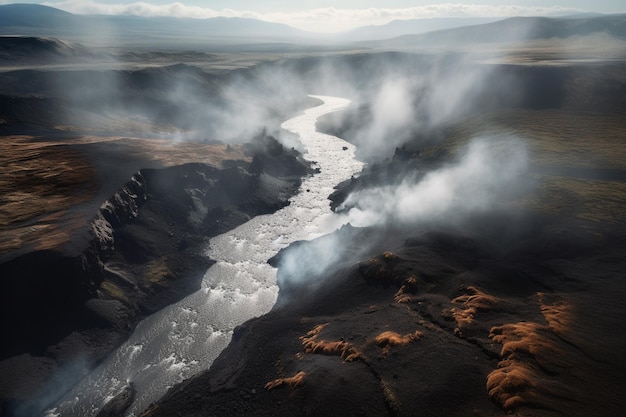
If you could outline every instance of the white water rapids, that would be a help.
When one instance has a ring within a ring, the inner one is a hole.
[[[314,126],[318,117],[345,107],[350,101],[341,98],[313,96],[324,101],[323,105],[309,109],[305,113],[283,123],[281,127],[298,135],[306,150],[304,156],[307,160],[316,162],[321,172],[304,180],[299,193],[292,198],[289,205],[273,214],[256,217],[235,229],[210,240],[207,255],[218,262],[205,273],[201,289],[182,300],[148,317],[139,324],[131,337],[66,395],[56,407],[47,411],[47,416],[95,416],[106,402],[115,396],[131,381],[135,384],[137,395],[126,415],[137,415],[165,393],[171,386],[209,367],[230,341],[234,327],[248,320],[266,313],[273,307],[277,298],[276,270],[267,263],[268,259],[294,241],[313,239],[334,230],[341,225],[329,208],[328,196],[333,192],[333,187],[361,171],[362,163],[354,159],[354,147],[339,138],[317,132]]]

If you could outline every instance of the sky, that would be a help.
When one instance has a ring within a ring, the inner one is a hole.
[[[171,16],[204,18],[220,16],[254,18],[267,21],[283,23],[305,30],[324,32],[334,32],[347,30],[358,26],[386,24],[391,20],[439,17],[479,17],[546,16],[565,15],[583,12],[612,13],[626,13],[626,0],[558,0],[552,1],[530,0],[478,0],[474,2],[460,2],[438,3],[427,0],[272,0],[265,1],[257,0],[146,0],[142,1],[122,0],[18,0],[14,1],[0,0],[1,5],[15,2],[44,4],[74,13],[103,14],[126,14],[152,16]]]

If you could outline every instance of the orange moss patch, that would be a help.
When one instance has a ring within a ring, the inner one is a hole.
[[[301,371],[291,377],[281,378],[269,382],[265,384],[264,388],[268,390],[272,390],[279,387],[283,386],[300,387],[304,382],[304,377],[306,376],[305,372]]]
[[[551,330],[549,326],[531,322],[521,322],[493,327],[489,336],[496,342],[502,344],[501,357],[498,368],[488,375],[486,387],[491,399],[507,411],[511,411],[520,406],[526,406],[546,409],[555,408],[551,405],[556,399],[575,398],[571,391],[563,381],[559,378],[559,374],[570,369],[574,362],[570,362],[569,354],[563,350],[558,338]]]
[[[392,346],[405,345],[409,344],[416,340],[420,339],[424,334],[418,330],[413,333],[402,335],[396,332],[390,331],[386,331],[376,336],[375,341],[378,346],[383,348],[383,355],[386,355],[390,350]]]
[[[377,336],[375,339],[376,344],[381,347],[390,346],[405,345],[417,340],[423,336],[423,332],[417,331],[413,333],[402,335],[396,332],[390,331],[385,331]]]
[[[387,251],[383,253],[383,259],[385,262],[389,262],[393,260],[397,259],[397,256],[391,252]]]
[[[409,295],[404,293],[401,288],[394,296],[394,301],[401,304],[406,304],[411,302],[413,298]]]
[[[417,289],[417,282],[416,278],[411,276],[405,280],[398,291],[394,296],[394,301],[398,303],[407,303],[411,301],[410,293],[415,293]]]
[[[451,303],[462,304],[462,308],[451,308],[449,312],[457,323],[455,330],[455,334],[461,334],[463,328],[469,327],[473,322],[478,312],[483,311],[487,311],[500,310],[503,304],[503,300],[492,295],[488,294],[474,286],[467,287],[467,293],[453,299]]]
[[[328,323],[315,326],[314,328],[305,335],[299,338],[306,353],[327,355],[332,356],[339,356],[346,362],[350,362],[361,358],[361,354],[354,346],[347,342],[341,340],[339,341],[332,341],[318,340],[319,334],[328,324]]]
[[[497,297],[488,294],[474,286],[471,286],[466,289],[468,293],[460,296],[452,300],[453,303],[462,303],[469,307],[474,308],[478,310],[492,310],[496,309],[502,300]]]
[[[561,335],[565,334],[571,328],[574,314],[571,306],[564,300],[561,297],[544,293],[537,293],[540,303],[540,309],[546,321],[552,330],[558,334]]]
[[[521,322],[513,324],[506,324],[501,326],[492,327],[489,337],[495,342],[502,344],[501,355],[504,359],[512,357],[519,359],[521,354],[538,362],[543,362],[547,369],[551,367],[550,364],[555,364],[559,357],[563,356],[563,351],[559,348],[557,338],[548,326],[532,322]]]
[[[536,386],[535,382],[538,378],[537,371],[531,366],[517,366],[514,361],[504,361],[499,364],[502,367],[490,373],[487,379],[487,388],[489,395],[493,401],[500,405],[503,409],[509,412],[523,405],[544,408],[541,405],[547,401],[544,395]]]

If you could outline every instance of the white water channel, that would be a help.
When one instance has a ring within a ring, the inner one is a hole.
[[[230,341],[235,327],[250,319],[266,313],[273,307],[277,298],[276,270],[266,262],[281,249],[298,240],[309,240],[335,230],[341,223],[330,209],[327,197],[333,192],[333,187],[361,171],[363,164],[354,159],[354,147],[339,138],[317,132],[315,126],[318,117],[345,107],[350,101],[341,98],[314,96],[325,103],[283,123],[281,127],[298,135],[305,148],[305,159],[316,162],[321,172],[304,180],[298,193],[290,201],[290,205],[270,215],[258,216],[235,229],[210,240],[207,255],[218,262],[205,273],[201,289],[182,300],[148,317],[139,324],[130,338],[84,379],[54,408],[47,411],[47,416],[95,416],[106,402],[116,395],[132,380],[137,390],[136,398],[126,415],[139,415],[148,405],[162,396],[170,387],[199,372],[208,368]]]

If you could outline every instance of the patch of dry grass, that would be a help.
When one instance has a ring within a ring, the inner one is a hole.
[[[454,307],[445,312],[453,317],[457,325],[454,330],[456,334],[462,334],[462,331],[470,326],[474,323],[475,318],[479,312],[494,311],[500,311],[504,305],[504,300],[489,294],[473,286],[469,286],[466,290],[466,294],[457,297],[452,300],[452,304],[461,304],[460,308]]]
[[[73,208],[95,197],[97,189],[96,174],[98,167],[89,162],[90,145],[98,143],[110,143],[128,158],[136,158],[138,170],[144,167],[147,161],[154,161],[160,166],[172,166],[192,162],[204,163],[221,168],[225,160],[249,160],[241,146],[232,146],[171,141],[159,139],[87,136],[74,137],[61,140],[45,139],[22,135],[0,137],[0,241],[0,253],[4,253],[30,245],[34,249],[51,249],[69,240],[76,231],[87,226],[90,219],[95,213],[78,213]]]
[[[398,303],[408,303],[412,301],[411,294],[414,294],[417,290],[417,281],[415,277],[411,276],[404,281],[399,289],[394,296],[394,301]]]
[[[334,341],[318,340],[319,335],[322,330],[328,326],[328,323],[318,325],[304,335],[299,338],[301,342],[305,353],[326,355],[333,356],[339,356],[346,362],[351,362],[361,358],[361,352],[351,344],[342,340]]]
[[[574,319],[572,308],[563,298],[555,294],[537,293],[541,311],[548,324],[526,321],[495,326],[491,329],[489,337],[495,342],[502,345],[498,367],[488,375],[486,387],[491,398],[509,412],[523,406],[535,408],[559,410],[567,414],[566,408],[576,408],[572,400],[580,397],[588,388],[585,381],[580,379],[579,375],[585,375],[595,366],[578,346],[564,340],[562,336],[570,331],[570,325]]]
[[[304,382],[304,379],[307,373],[301,371],[291,377],[279,378],[273,381],[268,382],[264,387],[267,391],[280,387],[288,386],[295,387],[301,386]]]
[[[250,157],[244,154],[243,146],[237,145],[206,144],[202,143],[156,139],[152,139],[128,137],[108,137],[104,138],[92,136],[83,136],[71,142],[75,144],[85,144],[101,142],[113,142],[124,149],[124,152],[140,161],[155,161],[164,167],[174,166],[189,163],[203,163],[219,168],[223,167],[223,162],[229,160],[240,160],[251,161]]]
[[[529,179],[536,184],[535,188],[514,202],[516,206],[558,216],[611,224],[623,223],[626,219],[626,212],[623,208],[626,201],[626,182],[619,180],[621,171],[626,176],[626,115],[614,113],[597,113],[545,109],[541,110],[509,110],[460,121],[446,130],[446,142],[423,150],[421,155],[426,156],[441,153],[456,154],[471,138],[483,136],[505,138],[512,135],[521,138],[528,145],[530,160]],[[603,179],[597,175],[609,171],[618,177]]]
[[[403,335],[393,331],[385,331],[376,336],[374,340],[377,345],[383,349],[383,356],[387,355],[393,346],[397,346],[406,345],[420,339],[423,335],[423,333],[419,331]]]
[[[521,138],[528,144],[533,165],[544,165],[583,168],[596,168],[626,170],[626,117],[622,114],[608,114],[545,109],[541,110],[511,110],[482,115],[475,118],[459,120],[456,124],[447,128],[445,132],[446,142],[422,150],[423,156],[433,155],[444,150],[454,153],[471,138],[480,136],[501,137],[513,135]]]
[[[558,376],[560,372],[575,363],[568,360],[573,358],[571,353],[564,349],[558,338],[548,326],[532,322],[521,322],[513,324],[508,324],[492,328],[490,336],[495,342],[502,344],[501,359],[498,368],[488,375],[486,386],[490,397],[506,411],[511,411],[521,406],[527,406],[535,408],[553,409],[555,401],[564,398],[571,398],[576,397],[564,381]]]
[[[0,175],[0,227],[7,228],[11,225],[29,220],[42,214],[65,209],[72,205],[86,201],[91,197],[94,187],[95,169],[79,153],[57,143],[40,142],[29,136],[10,136],[0,138],[0,164],[2,168]]]
[[[519,202],[529,208],[552,214],[578,218],[595,222],[622,223],[626,220],[626,212],[624,208],[626,204],[626,182],[590,180],[559,176],[542,177],[541,182],[535,194],[526,197]]]

